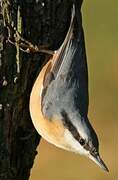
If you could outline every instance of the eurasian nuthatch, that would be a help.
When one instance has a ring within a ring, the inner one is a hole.
[[[108,171],[108,169],[100,157],[99,152],[99,145],[97,136],[87,117],[88,109],[88,80],[86,59],[84,43],[84,37],[82,27],[79,23],[75,7],[73,4],[70,26],[64,41],[61,46],[54,54],[47,63],[42,69],[37,78],[32,90],[30,100],[30,112],[33,123],[36,129],[41,136],[49,142],[55,145],[60,148],[82,154],[88,157],[100,166],[104,170]]]

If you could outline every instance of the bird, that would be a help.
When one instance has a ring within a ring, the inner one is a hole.
[[[99,167],[108,172],[109,171],[107,167],[103,161],[100,156],[99,149],[99,143],[97,135],[90,122],[88,118],[88,106],[89,102],[88,91],[88,74],[84,42],[84,38],[83,29],[81,23],[81,18],[80,13],[78,16],[79,11],[75,10],[77,9],[74,3],[71,9],[71,18],[69,27],[66,35],[64,40],[59,49],[55,50],[54,53],[43,67],[40,72],[33,86],[30,97],[30,101],[29,106],[31,118],[35,128],[40,135],[46,140],[50,143],[62,149],[86,156],[95,162]]]

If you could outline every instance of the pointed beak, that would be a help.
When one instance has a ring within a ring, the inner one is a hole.
[[[95,156],[90,155],[89,158],[95,162],[98,166],[104,170],[104,171],[109,172],[108,168],[107,167],[103,161],[100,157],[100,155],[98,154]]]

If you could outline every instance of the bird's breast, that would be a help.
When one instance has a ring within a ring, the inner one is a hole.
[[[43,115],[41,108],[41,95],[42,91],[43,77],[45,73],[44,73],[48,64],[42,69],[42,70],[39,75],[35,82],[31,93],[30,100],[30,113],[32,120],[33,123],[36,129],[41,136],[45,139],[51,143],[56,145],[57,146],[64,144],[64,133],[65,129],[64,128],[63,123],[59,118],[54,115],[51,119],[49,119]]]

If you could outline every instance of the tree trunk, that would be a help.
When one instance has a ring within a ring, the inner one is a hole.
[[[70,10],[72,6],[72,0],[5,0],[1,0],[0,3],[0,180],[28,180],[30,175],[30,169],[32,168],[35,156],[37,153],[36,148],[40,141],[40,137],[35,130],[33,126],[30,118],[29,109],[29,99],[31,90],[36,77],[44,63],[50,56],[42,53],[27,53],[20,50],[18,44],[14,45],[8,41],[14,39],[15,31],[14,26],[21,34],[21,36],[35,45],[41,45],[48,46],[52,50],[59,48],[59,47],[63,41],[69,26],[70,20]],[[77,5],[79,10],[81,6],[82,0],[78,0]]]

